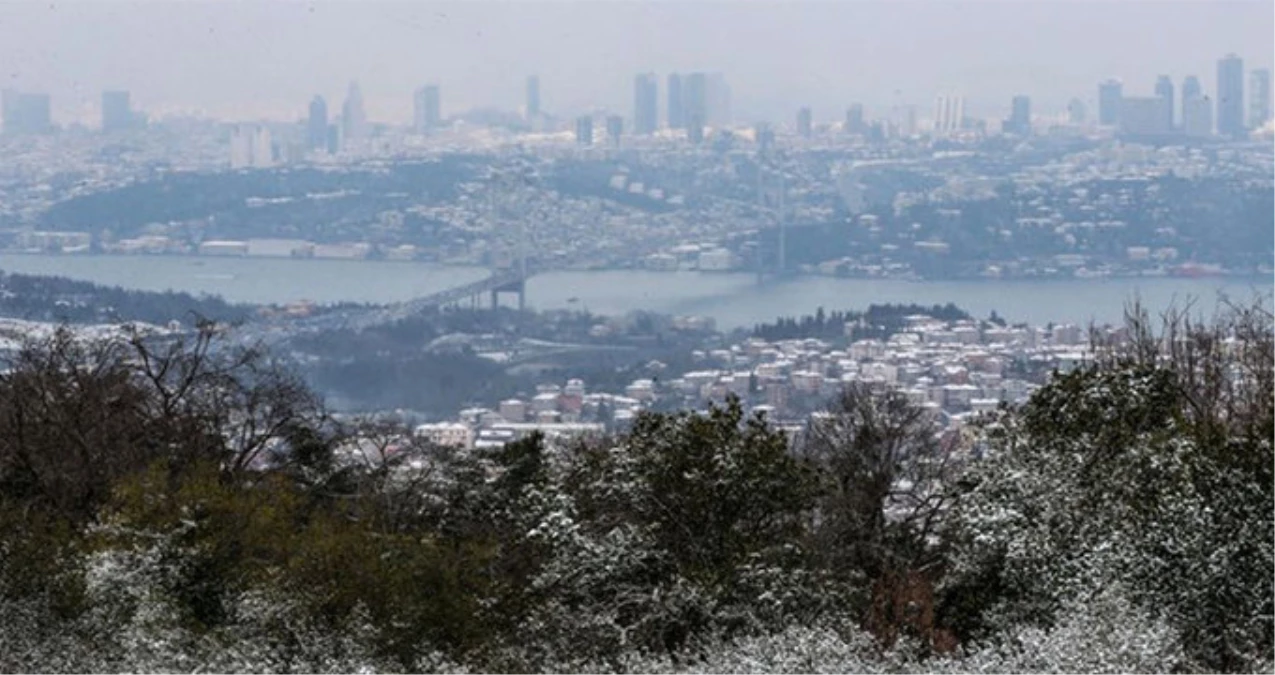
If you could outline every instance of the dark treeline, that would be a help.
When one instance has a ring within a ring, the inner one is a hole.
[[[799,318],[781,317],[773,323],[756,324],[752,332],[753,336],[768,340],[807,339],[838,340],[846,337],[846,323],[855,323],[854,339],[884,339],[904,329],[907,317],[918,315],[927,316],[944,321],[970,320],[972,316],[951,303],[944,305],[925,306],[913,304],[872,304],[864,311],[849,310],[826,313],[821,306],[814,315],[807,315]]]
[[[174,320],[192,325],[197,317],[228,323],[239,323],[250,318],[256,308],[250,305],[232,304],[217,296],[205,295],[196,296],[182,292],[149,292],[101,285],[60,277],[5,273],[0,270],[0,315],[29,320],[76,323],[117,322],[141,322],[162,325]]]
[[[850,386],[795,443],[734,401],[706,413],[645,413],[625,434],[563,442],[533,436],[498,448],[465,450],[429,446],[390,419],[334,419],[297,377],[257,350],[219,346],[215,330],[163,340],[138,334],[89,341],[64,331],[26,345],[0,376],[0,670],[7,671],[640,671],[1269,671],[1272,661],[1275,391],[1270,313],[1241,307],[1205,327],[1173,315],[1159,331],[1134,312],[1127,343],[1104,345],[1095,364],[1058,377],[1020,409],[1005,411],[967,430],[972,449],[935,433],[927,414],[893,391]]]

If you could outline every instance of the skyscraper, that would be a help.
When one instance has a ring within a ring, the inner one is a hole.
[[[326,100],[321,96],[316,95],[309,104],[307,127],[307,147],[311,150],[322,150],[327,146],[328,138],[328,116]]]
[[[342,136],[343,142],[361,140],[366,135],[366,118],[361,90],[357,82],[351,81],[342,109]]]
[[[864,114],[863,106],[857,103],[852,105],[847,109],[844,132],[852,134],[863,134],[865,131]]]
[[[127,130],[133,126],[133,115],[130,105],[130,94],[126,91],[103,91],[102,96],[102,130],[107,133]]]
[[[1241,58],[1233,54],[1229,54],[1217,62],[1217,95],[1216,99],[1217,112],[1216,117],[1218,134],[1235,138],[1245,136],[1243,97],[1243,63]]]
[[[417,89],[414,95],[414,128],[417,133],[424,134],[437,127],[441,124],[441,99],[439,85],[427,85]]]
[[[1105,126],[1114,126],[1118,124],[1122,97],[1122,83],[1118,80],[1111,79],[1100,83],[1098,89],[1098,124]]]
[[[1154,90],[1155,96],[1161,99],[1164,103],[1162,114],[1166,115],[1166,126],[1170,129],[1174,129],[1174,110],[1175,106],[1174,99],[1174,86],[1169,75],[1160,75],[1157,80]]]
[[[671,129],[681,129],[685,127],[685,112],[682,88],[682,79],[680,74],[672,73],[667,77],[667,126]]]
[[[1183,101],[1201,96],[1203,92],[1198,77],[1194,75],[1190,75],[1185,77],[1183,81],[1181,95]]]
[[[649,73],[636,76],[634,90],[634,134],[645,135],[654,133],[658,127],[658,119],[657,80],[654,74]]]
[[[5,89],[0,95],[0,114],[3,118],[3,131],[8,134],[37,134],[46,133],[52,130],[51,113],[51,101],[49,95],[44,93],[24,93]]]
[[[1257,69],[1250,72],[1249,95],[1249,128],[1254,129],[1262,128],[1272,118],[1271,87],[1271,71],[1266,69]]]
[[[623,131],[623,117],[616,115],[606,117],[606,130],[608,143],[613,147],[619,147]]]
[[[935,135],[942,136],[961,130],[964,125],[964,99],[959,96],[938,96],[936,102],[933,130]]]
[[[538,75],[529,75],[526,81],[526,116],[529,121],[537,119],[540,115],[541,110],[540,99],[540,83]]]
[[[1204,90],[1200,86],[1200,78],[1188,74],[1186,78],[1182,80],[1182,133],[1192,138],[1203,138],[1213,133],[1213,101],[1204,95]]]
[[[708,79],[705,73],[697,72],[688,75],[683,83],[682,100],[684,107],[683,117],[684,123],[688,129],[698,128],[700,136],[702,136],[703,128],[708,122]]]
[[[1030,98],[1024,94],[1013,97],[1011,105],[1011,116],[1004,122],[1003,131],[1007,133],[1023,136],[1031,135],[1031,127]]]
[[[232,130],[230,148],[230,164],[232,169],[251,168],[267,168],[274,165],[274,150],[270,132],[267,127],[260,125],[237,125]]]
[[[1184,95],[1182,103],[1182,130],[1185,136],[1195,138],[1202,138],[1210,136],[1213,131],[1213,102],[1206,96],[1197,94],[1190,97]]]
[[[804,138],[810,138],[812,135],[812,110],[808,107],[803,107],[797,112],[796,126],[797,134]]]
[[[585,146],[590,146],[593,142],[593,120],[591,116],[585,115],[576,119],[576,140],[578,144]]]

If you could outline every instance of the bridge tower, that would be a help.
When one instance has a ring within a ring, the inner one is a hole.
[[[514,255],[508,270],[502,269],[498,266],[492,270],[492,278],[503,281],[490,289],[491,309],[496,310],[499,305],[499,294],[504,293],[517,293],[519,313],[526,310],[526,293],[528,241],[526,219],[518,213],[517,218],[518,232]],[[502,224],[508,211],[509,202],[514,194],[523,186],[532,184],[528,167],[520,166],[509,170],[497,170],[491,180],[489,192],[489,210],[493,224]]]
[[[774,276],[784,276],[787,270],[786,257],[786,234],[787,228],[786,205],[786,189],[787,175],[780,169],[773,169],[770,160],[758,156],[757,194],[759,214],[769,215],[773,224],[771,228],[777,239]],[[765,226],[759,226],[756,251],[757,259],[757,277],[759,286],[763,282],[767,271],[763,244],[766,237]],[[767,184],[767,174],[771,176],[771,186],[774,190],[773,195]]]

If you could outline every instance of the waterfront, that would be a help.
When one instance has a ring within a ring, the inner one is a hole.
[[[537,309],[581,308],[600,314],[621,314],[636,310],[710,316],[724,329],[827,309],[861,309],[873,303],[955,304],[982,318],[993,310],[1010,320],[1042,324],[1051,322],[1119,322],[1126,302],[1138,296],[1153,310],[1192,297],[1204,312],[1213,310],[1220,292],[1236,299],[1248,299],[1255,291],[1271,295],[1272,279],[1150,277],[1035,281],[920,281],[802,277],[759,286],[751,274],[621,271],[559,271],[536,277],[528,281],[528,306]],[[147,257],[88,255],[0,254],[0,271],[62,276],[132,289],[217,294],[231,301],[255,303],[287,303],[306,300],[324,304],[345,301],[384,303],[400,301],[482,279],[488,272],[484,268],[447,266],[430,263],[357,260],[313,260],[162,256]]]

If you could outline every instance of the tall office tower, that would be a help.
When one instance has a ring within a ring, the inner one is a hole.
[[[682,87],[682,79],[680,74],[674,73],[667,77],[667,126],[671,129],[681,129],[685,127],[685,105]]]
[[[267,127],[259,125],[253,131],[251,147],[252,167],[257,168],[266,168],[274,165],[274,151],[271,133]]]
[[[326,144],[326,149],[329,154],[336,154],[340,151],[341,145],[340,140],[340,128],[337,124],[331,123],[327,125]]]
[[[1119,116],[1121,107],[1122,91],[1122,82],[1112,79],[1100,83],[1098,87],[1098,124],[1105,126],[1116,126],[1119,122]]]
[[[417,133],[423,134],[441,125],[441,100],[440,89],[438,85],[427,85],[417,89],[414,95],[414,128]]]
[[[1249,129],[1257,129],[1263,127],[1272,117],[1271,94],[1271,71],[1266,69],[1257,69],[1250,72],[1249,93]]]
[[[346,143],[364,138],[366,131],[366,117],[361,90],[357,82],[352,81],[349,86],[346,98],[342,108],[342,140]]]
[[[804,138],[811,138],[813,133],[812,116],[812,110],[808,107],[804,107],[799,109],[796,120],[796,128],[798,135]]]
[[[767,153],[774,144],[775,137],[773,129],[766,123],[757,123],[754,130],[755,136],[755,140],[759,152],[763,154]]]
[[[1197,94],[1190,97],[1184,95],[1182,103],[1182,131],[1187,137],[1202,138],[1210,136],[1213,131],[1213,101],[1208,97]]]
[[[617,115],[613,115],[607,117],[605,122],[608,142],[612,147],[619,147],[623,131],[623,118]]]
[[[863,106],[857,103],[852,105],[847,109],[844,130],[845,133],[854,134],[862,134],[866,131]]]
[[[132,128],[134,120],[130,104],[130,94],[126,91],[104,91],[102,94],[101,121],[103,132],[114,132],[126,130]]]
[[[1217,109],[1216,120],[1218,133],[1222,135],[1237,138],[1245,135],[1243,98],[1243,63],[1241,58],[1233,54],[1228,54],[1217,63],[1217,92],[1216,101]]]
[[[1169,75],[1162,75],[1157,78],[1154,90],[1155,96],[1162,99],[1165,103],[1163,113],[1167,118],[1167,125],[1169,129],[1173,129],[1175,120],[1174,111],[1174,86]]]
[[[261,125],[250,125],[243,124],[235,126],[232,130],[230,142],[230,164],[232,169],[251,168],[268,168],[274,164],[273,145],[269,129]]]
[[[705,121],[710,127],[721,128],[728,126],[731,121],[731,90],[725,79],[724,75],[720,73],[713,73],[706,76],[705,87]]]
[[[936,100],[934,123],[934,135],[946,135],[962,129],[964,124],[964,99],[959,96],[938,96]]]
[[[685,126],[690,129],[698,128],[698,135],[702,139],[703,127],[708,124],[708,104],[707,77],[705,73],[698,72],[689,74],[685,79],[682,92],[684,108],[683,118]]]
[[[311,150],[321,150],[326,148],[328,139],[328,118],[326,101],[322,96],[316,95],[309,104],[309,109],[307,125],[307,147]]]
[[[636,76],[634,90],[634,134],[647,135],[654,133],[658,127],[658,119],[657,80],[654,74],[649,73]]]
[[[0,112],[3,118],[3,131],[8,134],[42,134],[52,130],[51,113],[51,101],[48,94],[40,93],[24,93],[5,89],[0,95]]]
[[[1004,123],[1002,129],[1006,133],[1022,136],[1029,136],[1031,131],[1030,97],[1023,95],[1013,96],[1010,116]]]
[[[1119,129],[1122,134],[1134,136],[1161,136],[1169,134],[1173,130],[1165,113],[1167,102],[1160,95],[1150,97],[1122,97],[1119,115]]]
[[[529,121],[538,119],[541,113],[540,82],[538,75],[529,75],[526,80],[526,117]]]
[[[592,145],[593,141],[593,120],[591,116],[585,115],[576,119],[576,140],[578,144],[586,146]]]
[[[1198,77],[1194,75],[1189,75],[1184,78],[1182,85],[1181,95],[1183,101],[1201,96],[1203,93]]]
[[[1086,120],[1086,107],[1082,101],[1078,98],[1074,98],[1068,103],[1067,110],[1069,123],[1073,125],[1083,125]]]

